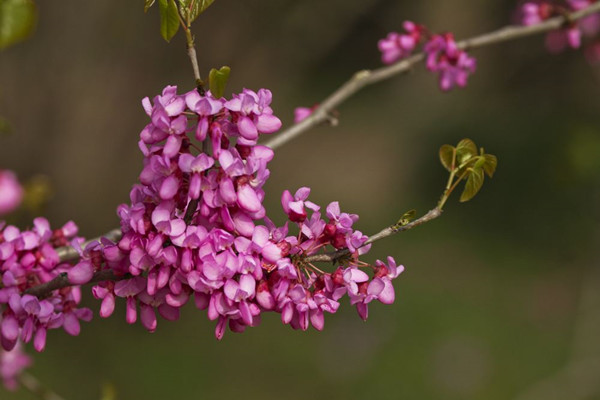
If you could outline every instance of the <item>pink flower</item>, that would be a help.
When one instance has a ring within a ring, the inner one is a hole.
[[[385,64],[391,64],[410,55],[420,41],[424,32],[425,28],[410,21],[405,21],[403,26],[407,34],[401,34],[394,32],[389,33],[386,38],[379,40],[378,47],[382,55],[382,62]]]
[[[447,33],[443,35],[434,35],[427,43],[424,49],[427,55],[426,63],[428,70],[439,73],[439,82],[440,88],[444,91],[450,90],[456,86],[461,87],[466,87],[468,76],[476,71],[476,60],[468,55],[465,51],[459,49],[451,33]]]
[[[32,365],[32,358],[22,351],[22,347],[20,343],[19,343],[10,351],[0,349],[0,376],[6,388],[10,390],[16,390],[18,387],[18,378],[24,369]]]
[[[301,107],[297,107],[294,111],[294,123],[299,123],[310,116],[314,110],[314,108]]]
[[[551,17],[554,10],[554,7],[550,4],[546,2],[537,2],[529,1],[522,4],[518,10],[518,18],[522,25],[528,26],[537,24]]]
[[[19,206],[23,197],[23,190],[17,179],[15,174],[11,171],[7,170],[0,170],[0,215],[9,213]]]

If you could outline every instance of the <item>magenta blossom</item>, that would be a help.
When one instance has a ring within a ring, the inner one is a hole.
[[[425,27],[406,20],[403,25],[406,33],[402,34],[394,32],[389,33],[386,38],[379,40],[378,44],[378,48],[382,54],[381,56],[383,64],[391,64],[401,59],[408,57],[420,42],[425,31]]]
[[[0,170],[0,215],[9,213],[17,208],[21,203],[23,196],[23,189],[19,183],[14,172],[7,170]]]
[[[18,387],[18,379],[23,370],[31,366],[32,364],[32,358],[23,352],[21,344],[19,343],[10,351],[0,349],[0,376],[6,388],[10,390],[16,390]]]
[[[426,61],[426,65],[429,70],[439,74],[439,83],[440,87],[443,91],[447,91],[457,86],[462,87],[466,86],[469,75],[475,72],[476,66],[476,60],[468,55],[465,51],[459,49],[451,33],[447,33],[442,35],[434,35],[427,43],[424,49],[427,55]]]

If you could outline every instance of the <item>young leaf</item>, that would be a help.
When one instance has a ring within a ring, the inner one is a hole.
[[[190,14],[190,22],[192,22],[203,12],[215,1],[213,0],[179,0],[182,6],[189,10]]]
[[[222,66],[219,70],[211,69],[209,73],[209,88],[212,95],[216,98],[222,98],[230,73],[230,68],[227,66]]]
[[[35,5],[32,0],[0,0],[0,50],[28,37],[31,33],[35,24],[36,16],[36,10]]]
[[[397,225],[402,226],[404,226],[410,223],[410,221],[414,219],[416,215],[416,211],[417,210],[413,209],[404,213],[399,220],[398,219]]]
[[[458,144],[456,148],[457,158],[460,165],[472,157],[477,155],[478,153],[477,147],[473,141],[469,139],[462,139]]]
[[[484,178],[484,173],[483,169],[479,168],[477,169],[473,169],[468,176],[466,184],[462,194],[461,193],[460,202],[464,202],[468,201],[474,197],[481,188],[483,184]]]
[[[170,41],[177,32],[180,26],[180,21],[179,21],[177,5],[176,6],[175,0],[159,0],[160,24],[160,31],[163,38],[168,42]]]
[[[445,144],[440,147],[439,154],[440,160],[443,166],[450,172],[452,172],[452,167],[455,155],[455,149],[452,145]]]
[[[0,136],[7,136],[11,134],[12,133],[12,129],[8,121],[4,118],[0,116]]]
[[[145,13],[154,5],[155,1],[156,0],[145,0],[144,11]]]
[[[493,155],[489,154],[485,154],[484,156],[485,160],[483,167],[487,175],[491,178],[493,175],[496,169],[497,165],[497,157]]]

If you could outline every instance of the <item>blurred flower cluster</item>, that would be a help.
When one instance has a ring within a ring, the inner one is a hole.
[[[392,32],[378,42],[378,48],[382,54],[381,58],[384,64],[391,64],[410,56],[421,42],[425,42],[423,48],[427,61],[426,65],[428,70],[438,74],[440,87],[444,92],[456,87],[465,87],[470,74],[474,73],[476,68],[476,61],[463,50],[459,49],[451,33],[437,34],[430,34],[425,26],[414,23],[406,20],[403,25],[405,33]]]
[[[72,221],[53,231],[45,218],[35,218],[33,229],[20,231],[17,227],[0,222],[0,270],[1,274],[0,297],[0,305],[2,309],[2,317],[0,323],[0,342],[4,350],[10,351],[15,347],[19,339],[26,344],[33,339],[34,348],[41,352],[45,347],[47,330],[63,327],[70,335],[78,335],[80,330],[79,320],[89,321],[93,315],[90,309],[77,307],[81,299],[81,289],[76,285],[53,291],[42,299],[27,293],[28,289],[50,281],[63,273],[70,277],[79,277],[79,269],[68,263],[60,262],[56,248],[71,244],[76,246],[84,239],[76,238],[78,228]]]
[[[576,21],[570,22],[560,29],[549,32],[546,37],[546,46],[548,50],[553,53],[558,53],[563,51],[569,47],[576,49],[581,47],[583,37],[593,38],[597,37],[600,32],[600,13],[594,13]],[[565,15],[570,12],[582,10],[596,2],[596,0],[568,0],[562,1],[537,0],[523,2],[519,7],[517,11],[517,17],[520,23],[527,26],[538,24],[550,18],[561,15]],[[589,61],[593,63],[598,63],[600,59],[599,41],[596,41],[589,44],[586,48],[585,54]]]

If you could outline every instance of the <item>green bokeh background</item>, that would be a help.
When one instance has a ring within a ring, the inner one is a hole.
[[[373,304],[367,324],[362,322],[348,303],[327,320],[324,332],[296,332],[280,323],[277,315],[264,315],[262,325],[241,335],[228,332],[220,343],[213,338],[214,324],[190,305],[176,324],[161,320],[155,334],[125,323],[122,303],[112,319],[94,318],[75,339],[58,330],[50,333],[46,352],[37,355],[31,373],[67,399],[99,399],[103,385],[114,385],[119,400],[244,398],[249,399],[600,399],[600,310],[598,269],[600,169],[600,68],[588,66],[580,51],[549,56],[540,36],[477,50],[478,68],[466,89],[441,94],[434,78],[419,65],[411,74],[367,88],[339,108],[340,126],[316,128],[276,152],[267,186],[267,210],[282,222],[279,199],[282,190],[311,186],[313,200],[322,205],[337,199],[344,210],[360,214],[359,228],[368,235],[390,224],[411,207],[423,213],[434,206],[447,178],[437,159],[438,146],[468,137],[499,158],[498,172],[473,201],[462,205],[453,197],[441,219],[376,244],[367,260],[393,255],[407,270],[395,284],[398,299],[392,306]],[[194,84],[181,33],[168,45],[159,36],[157,9],[143,15],[141,1],[39,1],[39,24],[33,38],[0,53],[0,114],[12,123],[14,134],[0,138],[0,167],[14,169],[23,180],[41,172],[50,178],[55,194],[45,213],[54,226],[73,218],[86,236],[93,237],[118,225],[115,206],[128,200],[129,187],[141,170],[141,156],[137,149],[138,133],[148,121],[139,100],[160,92],[166,84],[177,84],[183,92]],[[273,109],[288,127],[295,107],[316,104],[358,70],[380,66],[376,42],[407,19],[422,22],[436,31],[452,30],[459,39],[500,28],[510,20],[514,1],[425,0],[421,1],[362,0],[249,0],[216,2],[194,25],[202,71],[228,64],[233,69],[227,93],[266,87],[274,91]],[[0,399],[34,399],[27,391],[7,392],[0,388]],[[85,302],[96,311],[99,305],[88,296]],[[564,379],[565,368],[575,371]]]

